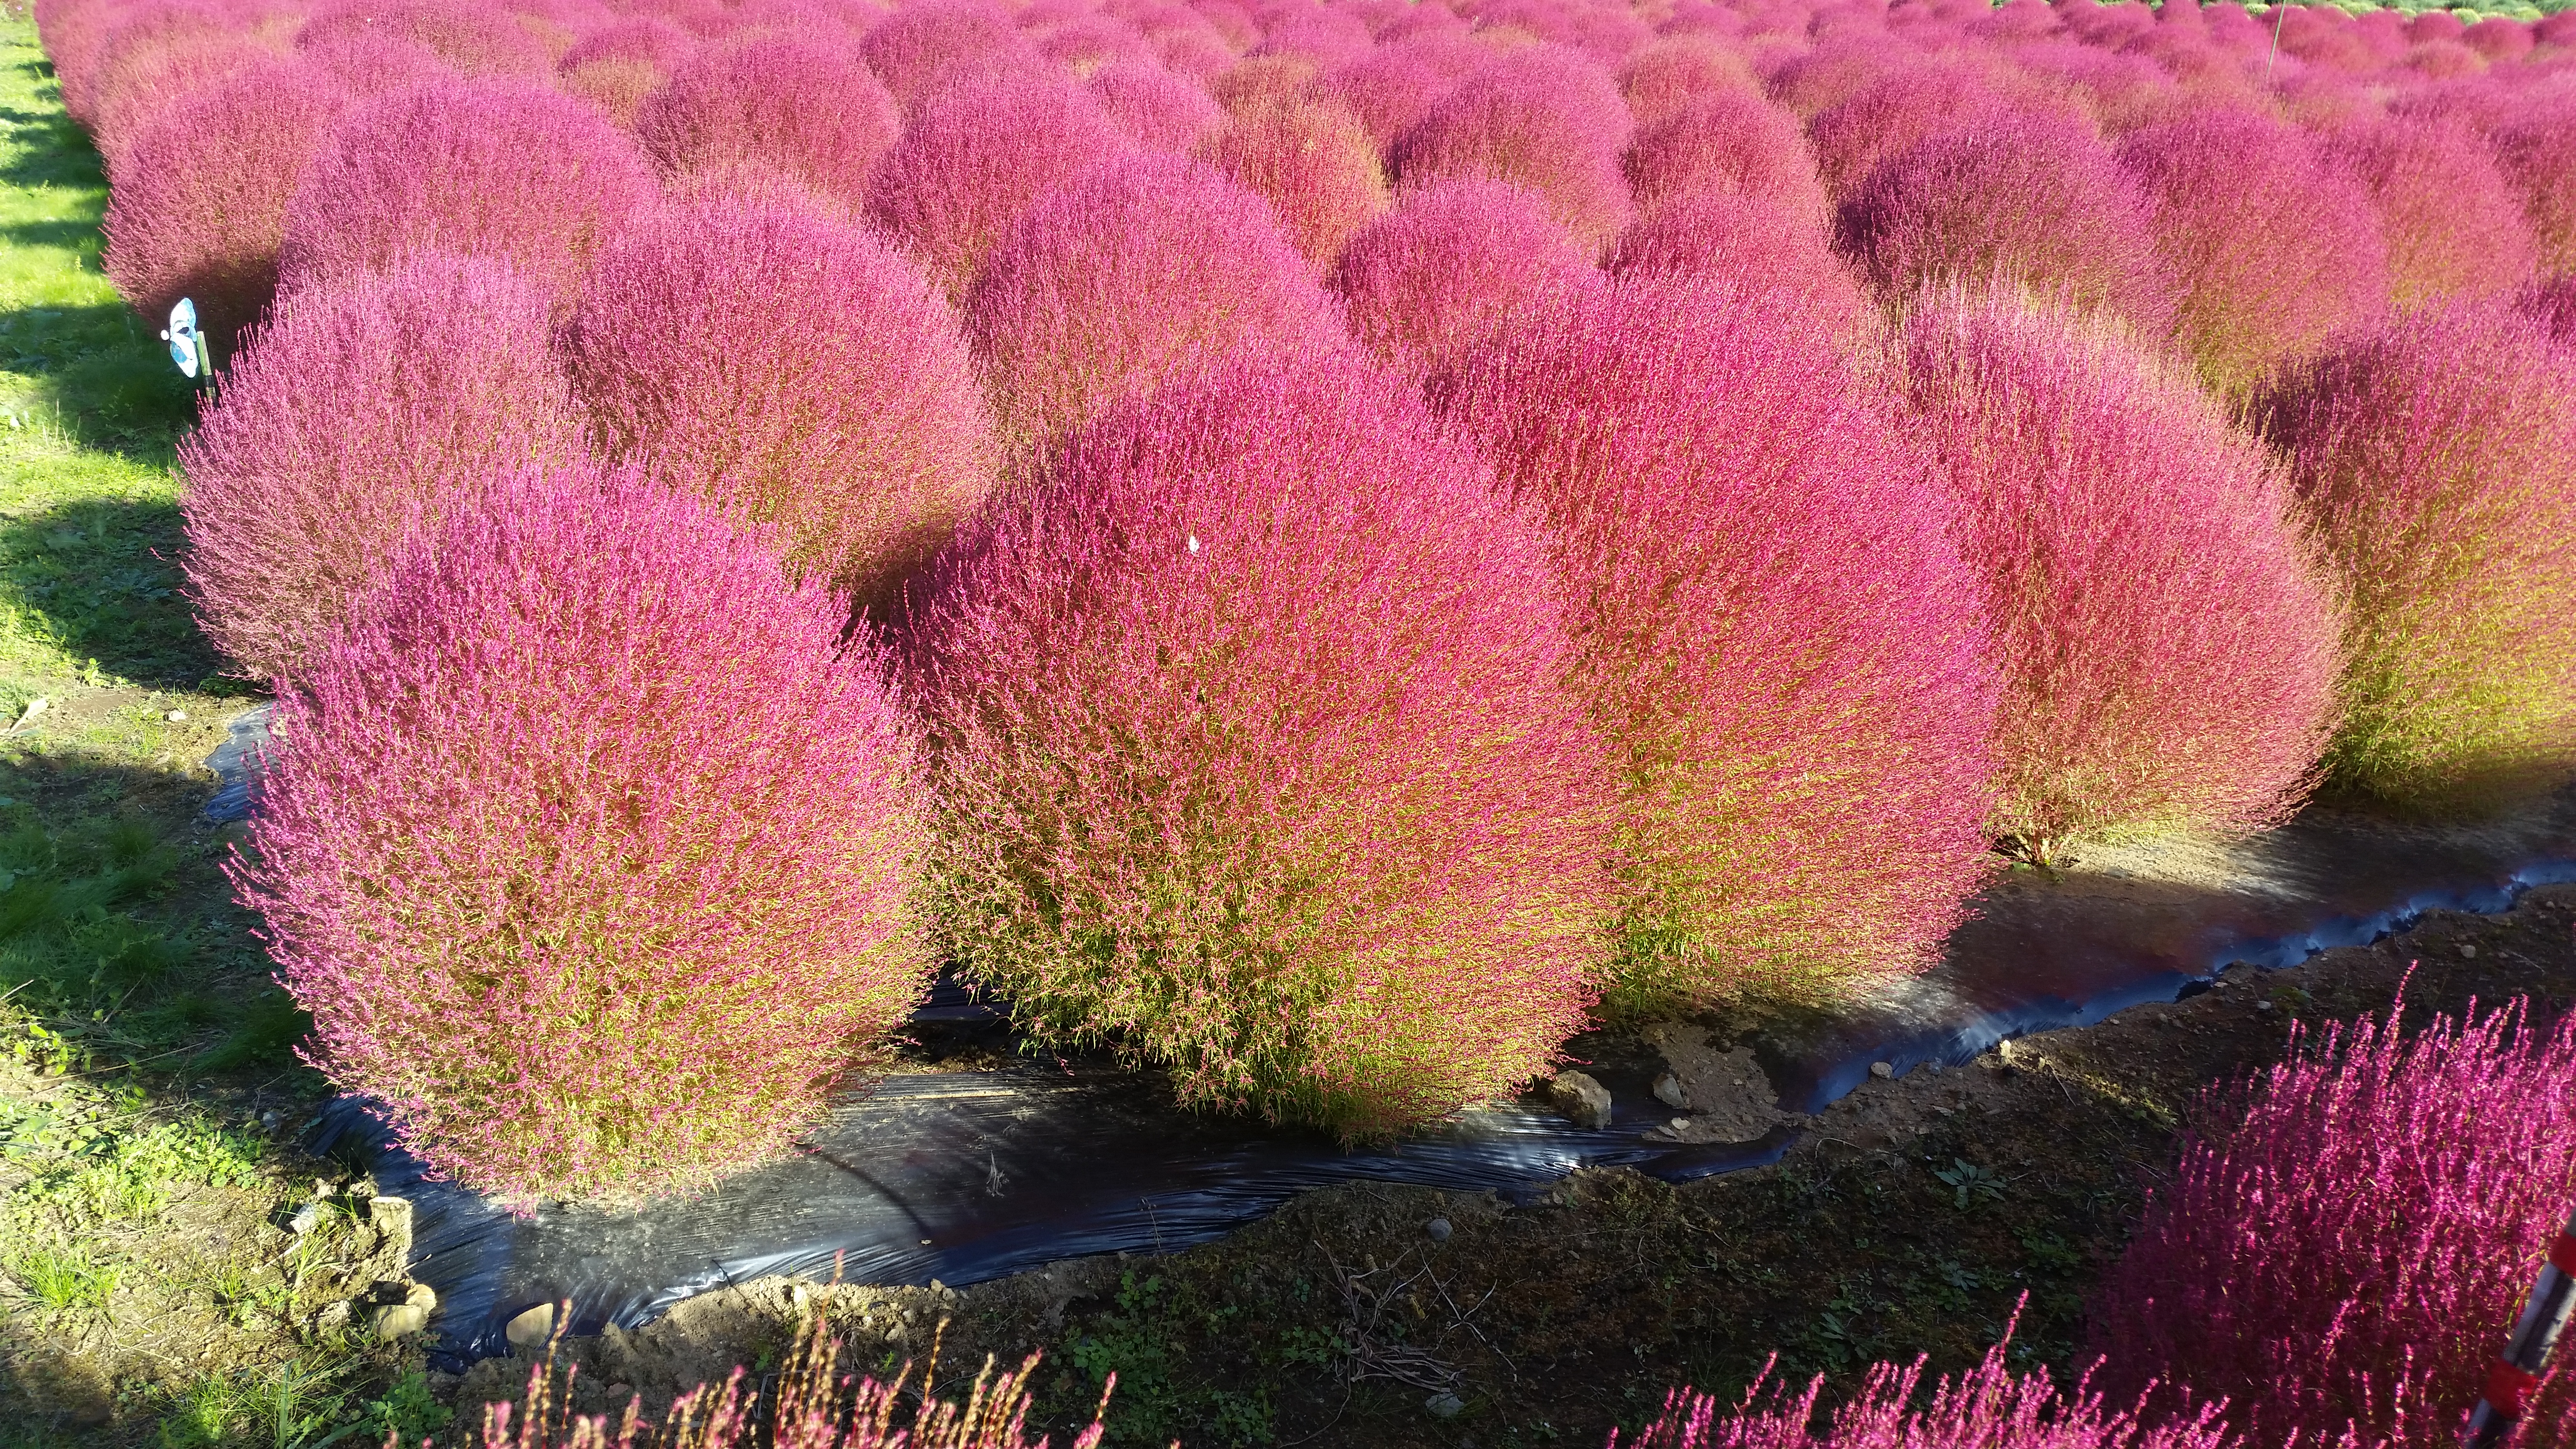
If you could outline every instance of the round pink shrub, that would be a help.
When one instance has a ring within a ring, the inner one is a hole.
[[[110,171],[114,173],[134,140],[167,116],[177,114],[200,120],[207,91],[244,71],[276,62],[282,49],[228,34],[150,49],[139,56],[130,56],[95,83],[90,133]]]
[[[1200,355],[1247,348],[1301,352],[1338,350],[1348,346],[1336,306],[1276,224],[1267,205],[1203,164],[1149,153],[1103,165],[1055,191],[1023,219],[976,286],[966,308],[969,336],[986,371],[1002,435],[1013,452],[1027,455],[1096,415],[1121,396],[1145,393]]]
[[[2564,1186],[2576,1171],[2576,1039],[2567,1023],[2537,1033],[2522,1002],[2465,1022],[2438,1015],[2412,1035],[2368,1017],[2326,1035],[2241,1090],[2213,1095],[2208,1112],[2235,1120],[2212,1135],[2188,1139],[2172,1185],[2151,1197],[2143,1223],[2093,1305],[2092,1344],[2108,1354],[2099,1373],[2117,1389],[2157,1374],[2186,1385],[2203,1401],[2224,1395],[2227,1420],[2251,1442],[2330,1442],[2350,1427],[2361,1442],[2417,1449],[2458,1444],[2461,1425],[2567,1211]]]
[[[2176,337],[2210,387],[2241,395],[2269,368],[2317,351],[2334,332],[2373,321],[2388,305],[2386,246],[2369,194],[2349,172],[2335,165],[2308,136],[2247,111],[2204,111],[2134,131],[2119,143],[2120,162],[2154,199],[2153,244],[2179,289]]]
[[[252,677],[299,676],[372,579],[395,542],[416,519],[472,504],[494,476],[515,466],[567,464],[583,456],[583,422],[552,359],[548,295],[495,262],[423,254],[382,273],[287,297],[227,368],[221,389],[181,448],[189,591],[205,634]]]
[[[659,195],[653,172],[629,140],[583,101],[518,82],[460,79],[387,96],[347,112],[302,173],[286,211],[279,284],[290,292],[386,268],[415,251],[434,250],[499,258],[568,301],[599,245]]]
[[[296,46],[296,56],[332,81],[351,100],[370,100],[438,81],[456,79],[460,74],[427,46],[399,35],[368,30],[349,30]]]
[[[2543,323],[2498,301],[2433,308],[2355,337],[2283,378],[2258,400],[2257,421],[2293,462],[2298,487],[2352,595],[2344,716],[2331,763],[2344,783],[2392,802],[2430,807],[2473,807],[2554,783],[2576,766],[2576,355],[2553,341]]]
[[[901,241],[953,298],[961,300],[1005,236],[1041,195],[1103,159],[1124,153],[1130,144],[1086,92],[1058,78],[1025,72],[966,81],[923,104],[879,167],[868,201],[869,218]]]
[[[1915,47],[1884,33],[1861,33],[1837,38],[1791,57],[1762,72],[1773,100],[1811,121],[1887,76],[1921,64],[1922,56]]]
[[[947,942],[1038,1040],[1103,1045],[1169,1069],[1181,1100],[1376,1137],[1499,1093],[1548,1068],[1590,1004],[1608,893],[1603,768],[1597,740],[1560,682],[1568,652],[1543,539],[1495,493],[1473,451],[1443,435],[1409,391],[1348,361],[1239,358],[1212,366],[1103,417],[1051,462],[1042,485],[985,517],[942,567],[943,591],[921,621],[916,696],[930,725],[940,852],[932,893]]]
[[[1882,300],[1899,306],[1926,286],[2003,284],[2121,319],[2152,339],[2171,330],[2177,292],[2151,243],[2154,204],[2087,125],[2052,114],[2003,109],[1928,136],[1881,162],[1841,207],[1837,228],[1839,246],[1865,271]]]
[[[1737,45],[1707,34],[1683,34],[1660,39],[1642,48],[1625,62],[1619,76],[1623,94],[1638,128],[1649,131],[1674,117],[1694,100],[1730,92],[1759,95],[1765,90]]]
[[[930,97],[952,69],[968,74],[1037,71],[1044,63],[1001,6],[989,0],[913,0],[869,30],[860,43],[866,62],[897,100],[909,108]]]
[[[1877,315],[1867,294],[1847,266],[1833,253],[1820,229],[1805,220],[1740,196],[1717,195],[1688,198],[1666,204],[1646,213],[1620,236],[1605,265],[1613,275],[1669,275],[1723,283],[1745,293],[1766,294],[1765,306],[1792,308],[1829,336],[1857,344],[1869,335]]]
[[[1882,76],[1813,118],[1808,128],[1818,172],[1828,190],[1840,198],[1858,187],[1881,161],[1940,131],[1971,125],[2008,105],[1983,76],[1959,64],[1933,64],[1912,66]]]
[[[1962,511],[1962,553],[1979,580],[2004,693],[1991,742],[2003,784],[1992,832],[2043,863],[2071,840],[2141,832],[2244,832],[2277,823],[2307,794],[2335,723],[2341,618],[2331,570],[2294,519],[2287,479],[2191,380],[2141,352],[2122,329],[1997,293],[1952,297],[1909,314],[1899,342],[1919,436],[1935,455]]]
[[[1454,361],[1523,308],[1541,307],[1599,282],[1599,273],[1538,197],[1516,186],[1494,181],[1469,180],[1434,183],[1408,191],[1393,211],[1357,235],[1343,250],[1331,283],[1345,303],[1350,330],[1367,349],[1392,368],[1419,377]]]
[[[1077,20],[1050,29],[1038,46],[1041,54],[1057,62],[1079,78],[1087,79],[1105,66],[1122,61],[1141,64],[1157,64],[1150,46],[1130,27],[1102,14]]]
[[[1375,145],[1355,116],[1336,102],[1305,102],[1269,106],[1240,113],[1199,151],[1202,159],[1269,203],[1293,246],[1319,270],[1329,269],[1351,237],[1389,208],[1388,187]]]
[[[847,45],[769,34],[704,49],[679,67],[668,84],[641,104],[634,123],[638,142],[666,178],[702,169],[751,161],[778,168],[815,191],[855,207],[867,202],[873,173],[903,127],[895,100]]]
[[[1275,54],[1248,57],[1235,63],[1210,80],[1210,94],[1231,113],[1293,102],[1306,94],[1320,74],[1314,62],[1301,56]]]
[[[1225,110],[1196,82],[1151,62],[1116,62],[1102,68],[1089,77],[1085,87],[1107,119],[1137,146],[1185,154],[1217,131],[1227,121]]]
[[[2518,188],[2539,252],[2540,266],[2549,271],[2576,272],[2576,93],[2564,90],[2521,109],[2521,113],[2499,125],[2491,137],[2503,174]]]
[[[136,137],[117,170],[102,226],[107,244],[101,263],[122,296],[155,325],[181,297],[191,298],[220,363],[229,361],[237,333],[260,317],[275,291],[284,218],[296,175],[347,102],[336,86],[295,59],[274,59],[237,72],[207,87],[186,113],[165,118]]]
[[[1347,105],[1383,153],[1455,89],[1464,77],[1490,60],[1490,52],[1479,44],[1460,35],[1434,34],[1395,44],[1382,44],[1326,72],[1313,83],[1314,92]]]
[[[1686,102],[1661,123],[1641,133],[1625,158],[1625,172],[1641,209],[1678,199],[1714,194],[1743,195],[1821,227],[1829,211],[1826,196],[1797,118],[1749,89],[1722,89]]]
[[[137,78],[159,72],[173,53],[202,53],[209,47],[240,43],[240,18],[216,4],[149,3],[116,7],[103,15],[101,28],[70,57],[57,60],[57,73],[67,114],[87,130],[98,125],[103,96],[110,96]]]
[[[594,30],[569,48],[558,63],[557,85],[565,91],[593,102],[622,130],[632,130],[635,116],[645,99],[663,86],[698,45],[697,40],[666,20],[634,16]]]
[[[1951,542],[1949,498],[1824,336],[1745,295],[1702,283],[1631,277],[1522,318],[1433,385],[1445,412],[1494,458],[1511,493],[1548,520],[1577,652],[1571,678],[1609,744],[1621,811],[1617,855],[1623,891],[1612,1000],[1633,1010],[1747,998],[1828,999],[1857,986],[1926,969],[1987,870],[1991,770],[1985,741],[1996,702],[1974,581]]]
[[[721,197],[693,207],[676,207],[636,224],[606,249],[583,292],[567,344],[575,385],[616,459],[703,496],[730,516],[778,528],[793,570],[826,578],[864,606],[887,610],[905,579],[940,548],[994,484],[995,447],[970,357],[944,297],[899,255],[860,227],[772,205]]]
[[[2392,303],[2408,311],[2445,297],[2494,297],[2518,287],[2531,273],[2537,250],[2518,198],[2481,139],[2461,123],[2438,118],[2382,118],[2341,127],[2330,137],[2329,152],[2358,178],[2376,204],[2387,246]]]
[[[534,29],[505,9],[468,0],[345,0],[316,9],[297,36],[299,46],[321,45],[350,32],[389,34],[419,42],[459,72],[469,75],[544,77],[555,68],[555,58]]]
[[[371,1096],[401,1142],[433,1170],[527,1210],[553,1198],[631,1204],[655,1194],[692,1192],[785,1149],[843,1079],[871,1064],[926,989],[931,964],[913,939],[907,895],[920,842],[909,741],[874,647],[845,644],[846,612],[822,585],[787,583],[769,540],[737,531],[697,500],[631,476],[584,469],[499,478],[478,507],[410,540],[375,591],[281,696],[250,850],[230,867],[242,900],[259,911],[288,992],[315,1018],[309,1058],[338,1088]]]
[[[1624,103],[1608,73],[1584,56],[1561,48],[1541,46],[1506,55],[1461,85],[1397,141],[1391,157],[1396,175],[1408,188],[1434,180],[1496,180],[1525,187],[1545,200],[1551,214],[1589,250],[1603,246],[1628,220],[1631,199],[1618,160],[1633,130]]]

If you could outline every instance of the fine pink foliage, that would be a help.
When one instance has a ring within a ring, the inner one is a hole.
[[[2181,292],[2176,313],[2178,340],[2212,388],[2240,395],[2270,368],[2315,352],[2337,331],[2370,323],[2385,310],[2389,293],[2385,241],[2368,191],[2306,135],[2244,110],[2211,109],[2140,129],[2121,140],[2118,155],[2154,201],[2153,243]]]
[[[1727,282],[1740,291],[1768,295],[1767,306],[1790,306],[1834,338],[1858,342],[1867,336],[1877,314],[1858,279],[1829,246],[1821,230],[1804,220],[1739,196],[1714,195],[1685,199],[1650,210],[1622,234],[1605,264],[1612,274],[1667,274]]]
[[[903,243],[954,299],[962,300],[1000,242],[1040,196],[1101,159],[1127,150],[1129,143],[1089,94],[1058,77],[1031,72],[964,81],[921,106],[877,171],[868,203],[868,216]]]
[[[205,88],[188,112],[163,119],[137,137],[118,166],[102,226],[107,242],[102,265],[123,296],[155,325],[181,297],[191,298],[220,364],[229,361],[237,332],[258,319],[275,290],[286,208],[298,173],[347,101],[336,86],[297,59],[272,59],[234,73]]]
[[[1292,244],[1319,270],[1329,269],[1351,237],[1389,208],[1388,186],[1375,144],[1355,116],[1337,102],[1309,102],[1270,105],[1235,114],[1228,125],[1199,151],[1202,159],[1269,203]]]
[[[2501,173],[2485,143],[2462,123],[2437,117],[2369,120],[2341,128],[2331,137],[2330,152],[2360,180],[2376,203],[2388,249],[2388,272],[2393,305],[2410,310],[2445,297],[2493,297],[2525,282],[2535,263],[2536,247],[2517,194]]]
[[[779,169],[816,192],[855,207],[865,204],[878,161],[894,143],[903,121],[894,99],[848,44],[769,34],[704,49],[679,67],[666,86],[642,103],[634,119],[638,141],[665,178],[752,161]]]
[[[1983,76],[1957,63],[1924,63],[1889,72],[1856,90],[1852,95],[1812,118],[1809,129],[1816,165],[1828,190],[1840,197],[1860,185],[1880,161],[1939,131],[1971,125],[1987,112],[2002,109],[2006,103]]]
[[[1490,1096],[1547,1069],[1590,1005],[1607,896],[1605,771],[1596,739],[1561,683],[1567,649],[1544,541],[1466,446],[1444,437],[1411,391],[1357,362],[1245,357],[1212,365],[1103,417],[1052,460],[1041,485],[963,536],[921,629],[920,692],[931,735],[941,852],[933,887],[948,944],[1040,1040],[1105,1043],[1171,1071],[1180,1099],[1376,1137]]]
[[[1761,95],[1764,89],[1737,45],[1706,35],[1679,35],[1653,42],[1630,57],[1620,72],[1622,91],[1638,127],[1650,130],[1668,120],[1695,99],[1730,91]]]
[[[1471,72],[1491,57],[1483,47],[1460,36],[1432,35],[1397,44],[1379,46],[1319,76],[1313,87],[1317,94],[1337,99],[1352,110],[1382,152],[1392,147],[1398,137],[1425,116]]]
[[[427,46],[397,34],[360,29],[297,44],[296,55],[332,81],[353,100],[369,100],[437,81],[457,78],[459,73]]]
[[[1962,510],[1961,550],[1979,579],[2004,692],[1991,746],[2003,781],[1993,832],[2044,862],[2067,840],[2141,831],[2247,831],[2278,822],[2308,792],[2335,722],[2341,617],[2329,567],[2292,519],[2288,484],[2256,441],[2238,432],[2189,377],[2141,352],[2121,329],[1998,292],[1950,296],[1910,313],[1900,338],[1909,400]]]
[[[2143,1224],[2095,1300],[2092,1334],[2105,1381],[2125,1388],[2154,1373],[2227,1401],[2225,1416],[2254,1443],[2329,1442],[2351,1426],[2363,1442],[2419,1449],[2452,1445],[2567,1210],[2565,1186],[2576,1169],[2576,1036],[2567,1022],[2537,1031],[2522,1001],[2483,1016],[2435,1017],[2411,1034],[2367,1016],[2314,1042],[2296,1035],[2289,1059],[2240,1090],[2212,1093],[2203,1110],[2214,1129],[2188,1142],[2171,1186],[2151,1197]]]
[[[1704,283],[1631,277],[1521,318],[1434,386],[1446,412],[1495,458],[1512,493],[1548,519],[1566,585],[1577,689],[1610,743],[1620,796],[1621,946],[1612,998],[1636,1008],[1758,997],[1815,999],[1926,968],[1988,868],[1989,762],[1985,740],[1995,701],[1975,583],[1949,539],[1953,510],[1944,490],[1821,332],[1743,295]]]
[[[1117,62],[1101,68],[1086,83],[1086,88],[1107,118],[1135,144],[1185,155],[1225,124],[1227,114],[1197,82],[1151,62]]]
[[[1433,180],[1492,179],[1524,186],[1545,200],[1551,214],[1590,251],[1604,246],[1628,220],[1631,202],[1618,160],[1634,129],[1614,80],[1600,66],[1576,52],[1543,45],[1506,55],[1461,85],[1397,141],[1392,158],[1397,177],[1408,188]]]
[[[2576,765],[2576,354],[2555,342],[2541,321],[2500,302],[2452,304],[2402,318],[2288,374],[2259,399],[2258,423],[2293,462],[2298,485],[2353,594],[2343,730],[2332,762],[2346,783],[2395,802],[2468,807],[2553,782]]]
[[[986,371],[1002,436],[1015,454],[1026,456],[1126,395],[1146,392],[1197,356],[1246,347],[1301,352],[1347,348],[1338,307],[1279,229],[1268,206],[1202,163],[1149,153],[1103,165],[1053,192],[1019,224],[973,292],[966,309],[969,336]]]
[[[1846,201],[1838,217],[1838,245],[1864,269],[1884,302],[1900,305],[1925,286],[2005,284],[2119,318],[2153,339],[2171,331],[2176,293],[2149,238],[2154,206],[2088,125],[2051,113],[2004,108],[1957,127],[1939,130],[1879,163]]]
[[[948,80],[950,72],[981,75],[1039,71],[1045,64],[1011,20],[1008,11],[989,0],[914,0],[872,28],[860,42],[864,58],[890,92],[908,109],[928,98]]]
[[[462,74],[540,78],[554,70],[555,58],[534,28],[506,9],[469,0],[346,0],[317,9],[298,34],[298,45],[322,44],[350,32],[389,34],[419,42]]]
[[[2562,91],[2553,97],[2528,105],[2498,127],[2492,138],[2502,170],[2518,189],[2538,246],[2541,267],[2554,272],[2576,272],[2576,91]]]
[[[1625,170],[1640,209],[1683,198],[1715,194],[1742,195],[1822,226],[1828,210],[1826,196],[1799,123],[1793,115],[1748,88],[1724,88],[1692,99],[1674,108],[1663,122],[1641,132],[1625,158]]]
[[[770,540],[737,530],[695,499],[642,479],[588,468],[511,474],[398,552],[382,583],[279,696],[251,849],[230,866],[243,902],[259,910],[283,983],[315,1022],[309,1059],[341,1089],[373,1097],[401,1143],[435,1171],[523,1208],[559,1198],[628,1202],[692,1190],[784,1150],[840,1081],[874,1057],[929,984],[907,901],[920,843],[909,738],[873,645],[845,643],[846,609],[821,584],[790,585]]]
[[[206,91],[243,71],[275,62],[281,50],[231,33],[181,41],[125,56],[95,83],[89,132],[113,172],[136,137],[169,115],[202,121]]]
[[[827,578],[863,605],[885,607],[906,576],[938,550],[994,483],[995,450],[971,360],[945,298],[896,252],[860,227],[772,205],[721,197],[693,207],[675,207],[638,224],[605,250],[582,295],[567,348],[578,393],[596,420],[612,457],[703,496],[730,516],[779,527],[793,567]]]
[[[292,677],[330,634],[415,516],[451,508],[508,467],[569,463],[582,457],[582,421],[551,358],[547,295],[497,264],[428,254],[380,275],[288,297],[232,363],[200,426],[181,446],[189,589],[205,634],[253,677]]]
[[[664,84],[698,44],[694,37],[667,21],[648,17],[629,17],[593,31],[568,49],[558,64],[558,84],[564,90],[594,102],[622,129],[631,129],[635,112],[650,94]]]
[[[2576,350],[2576,273],[2568,273],[2540,282],[2527,289],[2520,299],[2521,305],[2545,327],[2564,346]]]
[[[1820,1401],[1826,1377],[1819,1373],[1802,1395],[1791,1395],[1782,1384],[1767,1388],[1771,1364],[1723,1418],[1718,1400],[1686,1388],[1668,1394],[1662,1415],[1632,1440],[1612,1432],[1606,1449],[1808,1449],[2240,1449],[2208,1407],[2151,1417],[2143,1400],[2131,1409],[2111,1409],[2086,1375],[2066,1394],[2057,1390],[2044,1369],[2020,1377],[2008,1367],[2013,1328],[1966,1374],[1938,1379],[1927,1401],[1921,1391],[1925,1360],[1903,1368],[1890,1363],[1872,1364],[1857,1395],[1825,1415]],[[1822,1434],[1810,1431],[1822,1416]]]
[[[389,267],[410,253],[427,250],[500,258],[568,302],[598,246],[659,195],[653,172],[631,142],[596,111],[577,99],[512,81],[462,80],[439,83],[379,99],[345,113],[319,153],[306,165],[287,209],[279,282],[284,290],[312,287]]]
[[[1584,251],[1549,215],[1541,199],[1519,187],[1496,181],[1466,180],[1430,184],[1408,190],[1395,210],[1348,243],[1333,274],[1333,286],[1345,302],[1351,333],[1387,365],[1421,376],[1453,361],[1524,307],[1543,307],[1600,281]]]

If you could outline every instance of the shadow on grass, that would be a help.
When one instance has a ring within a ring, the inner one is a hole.
[[[177,439],[195,419],[198,393],[194,385],[177,372],[156,332],[121,302],[73,306],[30,306],[0,314],[0,369],[28,376],[39,416],[81,447],[116,454],[145,467],[165,468],[173,464]]]
[[[38,618],[63,651],[150,688],[232,693],[219,675],[224,663],[199,631],[180,587],[182,580],[176,561],[182,542],[179,509],[168,501],[94,497],[71,500],[44,511],[0,522],[0,599]]]

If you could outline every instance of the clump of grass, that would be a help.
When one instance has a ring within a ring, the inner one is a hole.
[[[105,1309],[122,1278],[122,1269],[77,1246],[37,1246],[17,1252],[4,1259],[7,1270],[43,1305],[54,1310]]]

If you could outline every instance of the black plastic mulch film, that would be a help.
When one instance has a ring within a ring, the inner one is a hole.
[[[896,1076],[834,1109],[792,1157],[739,1175],[705,1196],[622,1214],[554,1206],[517,1219],[453,1184],[427,1181],[354,1098],[332,1104],[311,1145],[368,1159],[379,1189],[414,1203],[413,1275],[440,1294],[433,1362],[448,1368],[509,1351],[504,1327],[525,1308],[569,1299],[571,1333],[638,1327],[689,1296],[771,1274],[828,1275],[839,1257],[848,1282],[967,1285],[1089,1253],[1169,1251],[1216,1238],[1313,1187],[1357,1178],[1499,1194],[1525,1203],[1579,1167],[1627,1166],[1675,1182],[1778,1161],[1802,1129],[1781,1125],[1751,1143],[1686,1146],[1657,1131],[1671,1115],[1640,1075],[1599,1070],[1615,1104],[1609,1128],[1585,1131],[1547,1109],[1503,1104],[1469,1110],[1391,1148],[1343,1151],[1325,1137],[1175,1109],[1152,1076],[1087,1063],[1022,1062],[1000,1070]],[[2192,995],[2232,963],[2287,967],[2329,947],[2369,943],[2432,908],[2499,913],[2530,885],[2576,880],[2576,786],[2475,827],[2406,826],[2312,809],[2288,826],[2239,844],[2098,849],[2056,877],[2020,871],[1989,888],[1933,973],[1833,1015],[1774,1022],[1748,1041],[1786,1113],[1816,1113],[1851,1090],[1881,1061],[1902,1074],[1926,1063],[1958,1064],[2014,1035],[2098,1021],[2131,1005]],[[243,715],[208,763],[225,781],[207,813],[237,819],[251,810],[266,711]],[[990,1015],[951,986],[922,1009],[925,1024]]]

